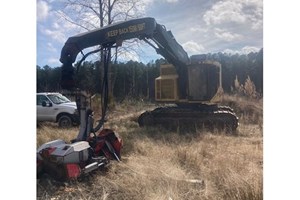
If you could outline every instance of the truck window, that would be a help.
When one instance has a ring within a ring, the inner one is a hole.
[[[44,101],[49,102],[49,100],[46,96],[42,95],[37,95],[37,105],[42,105],[43,100]]]
[[[49,98],[53,103],[58,104],[70,102],[70,100],[66,97],[60,94],[51,94],[47,96],[49,97]]]

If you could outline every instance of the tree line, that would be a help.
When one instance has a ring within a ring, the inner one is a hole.
[[[154,84],[155,78],[159,76],[159,70],[160,64],[167,62],[163,59],[157,59],[146,64],[134,61],[122,62],[116,62],[111,64],[110,76],[110,80],[112,94],[115,99],[122,99],[126,97],[131,97],[135,98],[140,97],[154,99]],[[222,85],[225,93],[233,93],[235,88],[234,87],[237,81],[242,84],[251,79],[257,93],[261,96],[263,95],[263,48],[258,52],[252,52],[248,54],[241,54],[214,53],[206,55],[208,59],[214,60],[220,62],[222,66]],[[90,61],[85,61],[80,68],[78,72],[77,79],[81,89],[87,91],[92,94],[97,93],[101,93],[101,88],[103,72],[99,61],[94,62]],[[42,92],[61,91],[60,85],[61,67],[56,67],[52,68],[47,65],[43,66],[44,67],[37,66],[37,92]]]

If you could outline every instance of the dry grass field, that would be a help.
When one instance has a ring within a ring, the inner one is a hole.
[[[154,108],[154,104],[127,101],[120,104],[116,104],[109,114],[108,122],[104,127],[113,129],[122,137],[124,144],[121,162],[112,161],[109,166],[102,170],[98,170],[83,180],[60,183],[45,175],[36,181],[37,193],[37,199],[140,199],[158,200],[197,199],[217,199],[240,200],[263,199],[263,107],[262,100],[247,100],[240,97],[226,96],[223,103],[232,107],[238,115],[240,125],[236,135],[229,135],[222,132],[210,132],[201,130],[191,133],[170,132],[160,128],[140,128],[135,120],[142,111]],[[69,141],[77,136],[78,127],[66,130],[58,128],[56,124],[45,123],[40,125],[37,129],[37,147],[48,141],[60,138]]]

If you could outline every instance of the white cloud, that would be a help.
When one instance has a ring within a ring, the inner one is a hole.
[[[148,5],[155,4],[157,4],[157,2],[163,2],[172,3],[176,3],[180,0],[140,0],[140,2],[142,2]]]
[[[243,48],[239,50],[226,49],[222,52],[229,54],[248,54],[252,52],[257,52],[261,49],[260,48],[252,46],[247,46],[243,47]]]
[[[210,34],[204,34],[207,36],[206,40],[211,42],[208,44],[204,43],[208,49],[212,49],[211,48],[210,44],[216,46],[218,45],[223,47],[227,52],[232,53],[247,53],[246,48],[243,52],[241,48],[240,50],[236,50],[237,46],[241,47],[241,45],[246,44],[250,46],[256,46],[257,42],[262,41],[263,17],[263,7],[262,0],[222,0],[214,3],[209,9],[204,12],[203,16],[203,20],[204,24],[203,28],[207,27]],[[231,48],[235,51],[230,50]],[[211,38],[214,36],[216,38]],[[243,44],[238,44],[241,42]]]
[[[248,24],[253,30],[257,30],[262,28],[263,12],[263,0],[223,0],[225,1],[220,1],[216,3],[212,6],[210,10],[206,11],[203,17],[204,20],[207,25],[220,25],[228,23]]]
[[[189,41],[187,42],[183,44],[182,43],[183,48],[187,51],[188,54],[197,54],[202,53],[205,49],[201,44],[197,44],[197,43],[193,41]]]
[[[215,35],[220,39],[225,41],[229,41],[238,40],[242,39],[242,35],[234,33],[232,33],[223,29],[215,28]]]
[[[47,45],[47,49],[52,52],[57,52],[57,49],[51,44],[53,43],[48,42]]]
[[[201,29],[196,27],[192,27],[189,29],[193,32],[197,32],[202,30]]]
[[[191,27],[190,30],[192,32],[197,32],[197,34],[203,33],[207,33],[208,29],[207,29],[203,27]],[[192,34],[191,32],[190,34]]]
[[[251,26],[253,30],[258,30],[263,28],[263,20],[256,20],[258,21],[253,21],[253,22]]]
[[[50,9],[48,4],[47,3],[47,2],[41,0],[37,2],[37,21],[43,21],[48,17],[49,11]]]
[[[225,1],[221,1],[214,4],[210,10],[206,11],[206,12],[203,17],[203,18],[207,25],[216,24],[221,24],[225,22],[234,22],[241,23],[245,22],[246,18],[243,14],[242,12],[242,8],[243,8],[241,3],[234,0],[229,0]]]
[[[148,6],[155,4],[162,3],[162,2],[165,3],[176,3],[180,1],[178,0],[138,0],[139,3],[140,1],[143,5],[147,7]]]
[[[65,34],[61,31],[57,30],[41,29],[41,32],[46,35],[49,36],[56,41],[62,43],[64,43],[66,40]]]
[[[223,53],[232,54],[240,54],[240,51],[229,49],[225,49],[223,52]]]
[[[60,27],[60,25],[56,22],[55,21],[52,25],[53,28],[55,29],[59,29]]]
[[[250,46],[246,46],[242,48],[241,53],[244,54],[248,54],[252,52],[257,52],[261,49],[256,47]]]
[[[61,65],[61,64],[58,58],[50,58],[46,61],[50,64]]]

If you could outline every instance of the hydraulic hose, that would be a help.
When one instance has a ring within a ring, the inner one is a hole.
[[[108,86],[108,70],[110,62],[111,56],[111,48],[109,47],[104,49],[103,50],[103,54],[104,60],[103,58],[104,68],[104,74],[102,87],[101,104],[102,115],[97,126],[92,130],[95,132],[96,132],[102,128],[105,122],[105,120],[108,104],[108,93],[109,95]]]

